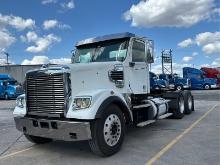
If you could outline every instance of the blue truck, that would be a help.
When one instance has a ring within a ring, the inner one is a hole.
[[[213,78],[206,78],[203,71],[195,68],[188,67],[184,67],[183,70],[183,77],[186,78],[190,79],[191,83],[191,89],[205,89],[207,90],[213,88],[218,88],[217,79]]]
[[[160,73],[159,78],[163,80],[167,80],[169,84],[169,88],[172,89],[179,90],[190,89],[191,85],[190,79],[186,78],[182,78],[180,77],[176,74],[170,75],[172,74],[161,74]]]
[[[7,100],[10,99],[16,98],[20,95],[23,94],[23,90],[22,87],[14,78],[7,74],[0,74],[0,98],[3,98]]]
[[[149,72],[150,80],[150,87],[151,91],[159,91],[164,89],[168,89],[169,88],[168,83],[166,80],[160,79],[158,77],[155,73],[151,72]]]

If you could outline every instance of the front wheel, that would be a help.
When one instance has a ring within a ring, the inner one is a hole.
[[[204,87],[204,89],[209,90],[211,88],[209,84],[205,84]]]
[[[118,152],[120,149],[122,145],[124,139],[125,131],[125,123],[123,114],[121,110],[117,105],[112,104],[107,108],[106,108],[104,113],[100,116],[102,117],[98,119],[91,124],[91,128],[92,138],[89,142],[90,147],[93,152],[98,155],[103,156],[109,156],[114,154]]]
[[[180,91],[183,90],[183,86],[181,85],[177,85],[176,88],[176,90]]]

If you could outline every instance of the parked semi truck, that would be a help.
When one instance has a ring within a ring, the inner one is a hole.
[[[76,50],[72,58],[72,64],[65,66],[56,66],[30,71],[26,73],[26,87],[25,94],[18,97],[16,101],[16,106],[13,113],[17,129],[24,133],[27,139],[35,143],[45,143],[57,139],[67,141],[72,141],[87,140],[92,151],[97,154],[103,156],[109,156],[119,151],[124,140],[125,134],[125,126],[132,125],[142,127],[161,119],[169,117],[180,119],[194,110],[194,102],[192,94],[188,91],[165,91],[155,95],[150,92],[149,64],[153,62],[153,41],[144,37],[139,37],[131,33],[122,33],[93,38],[81,41],[76,44]]]
[[[180,77],[176,74],[160,74],[159,77],[160,79],[168,81],[169,85],[169,89],[179,90],[190,89],[191,87],[191,83],[190,79],[186,78],[182,78]]]
[[[206,78],[203,71],[195,68],[188,67],[184,67],[183,70],[183,77],[185,78],[189,78],[191,82],[191,89],[207,89],[218,88],[219,85],[217,83],[217,79],[213,78]]]
[[[1,98],[3,98],[7,100],[10,99],[16,98],[20,95],[23,94],[23,90],[20,84],[12,77],[8,74],[0,74],[0,80],[2,85],[1,90],[2,88],[1,92],[2,90],[0,97]]]
[[[157,91],[163,90],[167,90],[169,89],[169,85],[167,81],[162,79],[159,79],[157,75],[155,73],[151,72],[149,72],[150,80],[150,89],[152,92]]]
[[[220,83],[220,67],[218,68],[212,68],[206,67],[202,67],[201,70],[203,71],[206,78],[213,78],[217,79],[219,85]]]

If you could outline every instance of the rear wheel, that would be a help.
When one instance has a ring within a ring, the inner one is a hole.
[[[184,98],[183,91],[173,91],[175,92],[170,92],[164,93],[163,97],[170,100],[170,102],[168,102],[169,108],[169,112],[173,113],[172,118],[179,119],[183,118],[184,116],[185,111],[184,102]]]
[[[184,100],[185,114],[190,114],[193,110],[194,112],[194,100],[192,95],[190,91],[185,91],[184,94]]]
[[[124,139],[125,131],[125,123],[123,114],[121,110],[117,105],[112,104],[104,111],[106,112],[101,115],[101,118],[97,119],[94,123],[91,124],[91,128],[92,138],[89,142],[90,147],[93,152],[98,155],[103,156],[109,156],[114,154],[118,152],[120,149],[122,145]]]
[[[7,100],[9,99],[9,98],[8,94],[6,93],[4,97],[6,101]]]
[[[24,134],[25,136],[29,141],[33,143],[40,144],[47,143],[52,141],[52,139],[40,137],[26,134]]]

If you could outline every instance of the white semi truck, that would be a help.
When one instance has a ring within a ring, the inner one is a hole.
[[[149,70],[149,64],[153,62],[153,41],[144,37],[139,37],[131,33],[121,33],[94,38],[90,38],[76,43],[76,49],[72,57],[72,63],[66,66],[60,66],[44,67],[38,70],[33,70],[26,73],[26,87],[25,94],[18,97],[16,101],[16,106],[13,113],[17,129],[23,132],[27,139],[35,143],[45,143],[54,140],[75,141],[84,140],[88,140],[91,150],[95,153],[102,156],[109,156],[119,151],[124,140],[126,126],[131,125],[142,127],[161,119],[169,117],[180,119],[184,117],[184,114],[190,114],[194,109],[194,102],[193,97],[190,91],[163,91],[159,93],[150,93]]]

